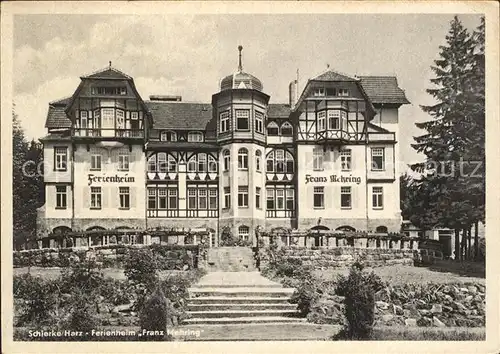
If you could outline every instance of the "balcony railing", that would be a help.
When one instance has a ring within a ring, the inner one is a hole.
[[[128,138],[144,138],[144,131],[139,129],[101,129],[91,128],[93,129],[87,128],[73,128],[73,136],[78,137],[105,137]]]
[[[218,218],[218,209],[211,210],[181,209],[180,210],[174,209],[147,209],[147,217],[150,218]]]

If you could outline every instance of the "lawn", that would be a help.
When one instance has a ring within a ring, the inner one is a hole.
[[[461,275],[456,271],[450,260],[450,269],[447,269],[447,264],[443,264],[438,268],[425,267],[403,266],[389,266],[383,267],[367,268],[368,272],[372,270],[384,280],[393,285],[401,285],[409,283],[419,284],[434,283],[472,283],[470,282],[485,284],[485,279],[480,272],[461,273],[465,275]],[[335,279],[338,274],[348,275],[348,269],[329,269],[327,270],[318,270],[314,273],[325,280]]]

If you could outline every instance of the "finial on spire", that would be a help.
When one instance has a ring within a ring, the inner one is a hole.
[[[330,68],[330,64],[328,63],[326,65],[328,70]]]
[[[109,67],[110,69],[112,65],[112,61],[109,61]]]
[[[239,60],[238,71],[241,72],[242,70],[242,55],[241,53],[243,48],[240,44],[238,47],[239,53]]]

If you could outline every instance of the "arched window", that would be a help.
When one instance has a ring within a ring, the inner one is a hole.
[[[172,142],[177,141],[177,136],[175,132],[171,131],[163,131],[162,133],[161,131],[160,140],[163,141],[170,141]]]
[[[276,122],[270,122],[267,126],[267,132],[268,136],[278,136],[279,134],[279,127]]]
[[[346,225],[342,226],[341,226],[337,228],[336,227],[336,231],[345,231],[352,232],[356,231],[356,229],[350,226]]]
[[[58,226],[53,229],[52,232],[55,235],[63,235],[72,232],[72,229],[66,226]]]
[[[257,150],[255,154],[256,158],[256,170],[257,172],[261,172],[261,154],[262,154],[260,150]]]
[[[379,233],[386,233],[388,232],[388,228],[385,226],[379,226],[376,228],[376,232]]]
[[[293,136],[293,130],[292,125],[288,122],[284,122],[281,127],[281,135],[284,136]]]
[[[246,148],[242,148],[238,150],[238,169],[241,170],[247,170],[248,168],[248,151]]]
[[[230,151],[228,150],[224,150],[223,155],[224,171],[229,171],[230,161]]]
[[[87,227],[86,231],[98,231],[107,230],[103,227],[97,226],[93,226],[88,228]]]
[[[177,172],[177,162],[174,156],[166,153],[161,152],[153,155],[148,159],[148,172],[153,173],[160,172],[158,173]]]
[[[267,172],[284,173],[294,173],[294,160],[293,155],[289,151],[281,149],[276,149],[278,150],[273,151],[268,154],[267,161]]]
[[[215,158],[211,155],[208,155],[208,171],[212,173],[216,173],[217,171],[217,162]]]
[[[188,142],[203,142],[203,134],[200,132],[189,132],[188,135]]]
[[[243,225],[238,228],[238,235],[240,239],[247,241],[249,238],[249,227],[244,225]]]
[[[189,160],[187,166],[187,171],[190,172],[207,172],[207,154],[203,153],[198,153],[200,154],[194,154]]]

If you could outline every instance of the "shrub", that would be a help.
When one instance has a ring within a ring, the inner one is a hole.
[[[336,290],[337,295],[345,297],[345,303],[344,312],[346,319],[346,325],[336,338],[340,339],[351,339],[365,340],[369,339],[373,331],[375,298],[375,293],[384,287],[384,285],[379,277],[372,272],[368,274],[364,273],[362,265],[357,262],[351,267],[348,277],[340,276]]]
[[[20,315],[18,325],[22,325],[28,323],[35,323],[38,325],[53,323],[53,312],[57,303],[58,293],[58,288],[56,282],[37,277],[33,277],[28,273],[14,277],[13,282],[13,291],[14,299],[22,300],[22,304],[19,310]]]
[[[129,304],[133,298],[133,290],[130,285],[129,282],[121,280],[106,278],[100,288],[100,295],[108,302],[115,305]]]
[[[104,276],[96,261],[92,259],[86,259],[82,261],[72,264],[71,267],[63,269],[61,277],[62,286],[62,290],[67,293],[72,293],[75,291],[79,291],[88,294],[95,294],[99,292],[99,289],[102,285],[104,281]]]
[[[90,332],[98,327],[99,321],[97,317],[97,313],[95,305],[92,303],[96,300],[88,295],[90,294],[82,292],[77,292],[72,294],[71,300],[70,315],[65,328],[73,331],[77,331]]]
[[[158,277],[158,261],[152,250],[147,248],[145,249],[140,249],[131,251],[125,261],[125,275],[132,284],[137,285],[142,285],[147,287],[156,284]]]
[[[146,335],[147,340],[163,340],[167,338],[166,334],[167,328],[167,311],[168,305],[167,300],[160,286],[158,286],[153,294],[146,302],[140,313],[140,325],[142,330],[151,335]]]

